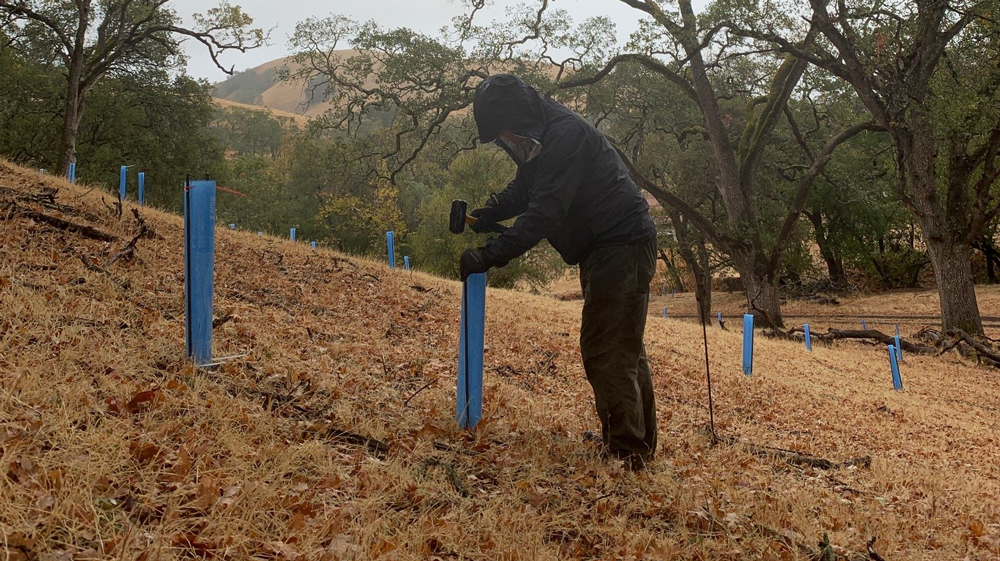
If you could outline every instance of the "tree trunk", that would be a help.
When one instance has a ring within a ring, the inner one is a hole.
[[[904,172],[900,178],[902,190],[912,196],[910,203],[915,211],[934,271],[940,298],[943,330],[959,328],[973,335],[983,335],[984,331],[976,297],[971,262],[971,246],[969,217],[973,204],[963,191],[967,186],[950,183],[942,201],[937,172],[937,148],[931,119],[926,109],[911,110],[910,129],[893,129],[899,169]]]
[[[71,85],[68,90],[60,152],[57,168],[58,175],[66,175],[69,171],[70,164],[76,161],[76,144],[82,111],[82,104],[79,95],[75,93],[76,88]]]
[[[765,326],[775,328],[784,327],[783,319],[781,315],[776,275],[768,277],[765,273],[767,262],[767,257],[754,255],[751,251],[737,250],[732,252],[733,262],[741,277],[748,303],[748,309],[755,317],[755,322],[760,321]]]
[[[700,321],[708,325],[711,320],[711,272],[708,257],[708,252],[703,238],[694,242],[698,253],[688,244],[693,243],[686,240],[682,240],[678,251],[682,259],[691,271],[695,284],[695,294],[698,305]]]
[[[805,213],[813,225],[815,237],[820,254],[827,266],[830,280],[833,285],[839,287],[847,285],[846,273],[844,269],[842,261],[838,257],[831,246],[827,233],[822,221],[822,215],[818,209],[811,213]]]
[[[67,89],[64,120],[57,171],[60,175],[68,174],[70,164],[76,161],[76,145],[86,90],[83,85],[84,75],[86,35],[89,27],[90,1],[77,3],[78,9],[78,22],[72,51],[68,53],[69,57],[67,72]]]
[[[686,289],[676,265],[671,255],[669,255],[662,249],[659,250],[661,260],[665,263],[666,271],[673,283],[674,288],[682,292],[686,291]],[[664,290],[666,290],[666,282],[665,286]]]
[[[969,244],[929,238],[925,235],[929,255],[933,266],[938,287],[942,314],[942,325],[944,330],[959,328],[971,334],[984,335],[983,327],[977,302],[971,268],[971,249]]]
[[[701,322],[706,325],[709,325],[711,321],[711,306],[712,302],[711,273],[708,250],[704,239],[700,239],[697,244],[699,268],[695,271],[696,297],[699,307],[699,313]]]

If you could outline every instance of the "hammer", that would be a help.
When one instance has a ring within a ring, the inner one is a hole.
[[[461,234],[464,230],[466,224],[473,225],[479,222],[477,218],[467,215],[467,202],[463,200],[453,200],[450,213],[449,228],[450,232],[454,234]],[[506,231],[506,227],[499,224],[491,224],[489,231],[502,234]]]

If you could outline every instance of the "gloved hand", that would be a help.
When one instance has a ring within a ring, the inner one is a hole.
[[[477,219],[477,223],[469,225],[470,229],[477,233],[486,233],[492,231],[492,227],[495,226],[500,216],[499,210],[491,206],[487,206],[482,208],[478,208],[471,211],[469,215]]]
[[[463,252],[460,259],[460,275],[463,282],[467,279],[469,275],[486,272],[491,267],[486,261],[483,254],[482,248],[476,249],[468,249]]]
[[[473,217],[477,218],[477,223],[469,226],[475,233],[484,233],[493,231],[491,228],[501,219],[500,206],[500,200],[494,192],[488,198],[483,207],[472,210],[469,214]]]

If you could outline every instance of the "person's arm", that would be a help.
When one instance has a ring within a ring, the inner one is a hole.
[[[492,266],[504,266],[511,260],[521,255],[560,229],[590,166],[588,145],[591,137],[583,125],[574,121],[570,121],[547,134],[539,154],[532,163],[535,168],[535,180],[529,189],[527,205],[524,211],[507,231],[487,245],[484,250],[484,259]]]
[[[485,205],[485,208],[491,209],[493,221],[497,222],[505,220],[521,214],[527,209],[529,201],[528,188],[519,171],[513,180],[509,182],[506,188],[499,193],[492,194]]]

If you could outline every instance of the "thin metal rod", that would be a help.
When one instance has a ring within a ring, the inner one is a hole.
[[[716,433],[714,426],[714,409],[712,385],[710,370],[709,355],[707,339],[707,329],[705,319],[703,314],[701,298],[699,296],[697,299],[699,309],[698,314],[702,324],[703,331],[704,351],[708,392],[709,411],[710,419],[710,429],[712,440],[712,445],[720,440]]]

